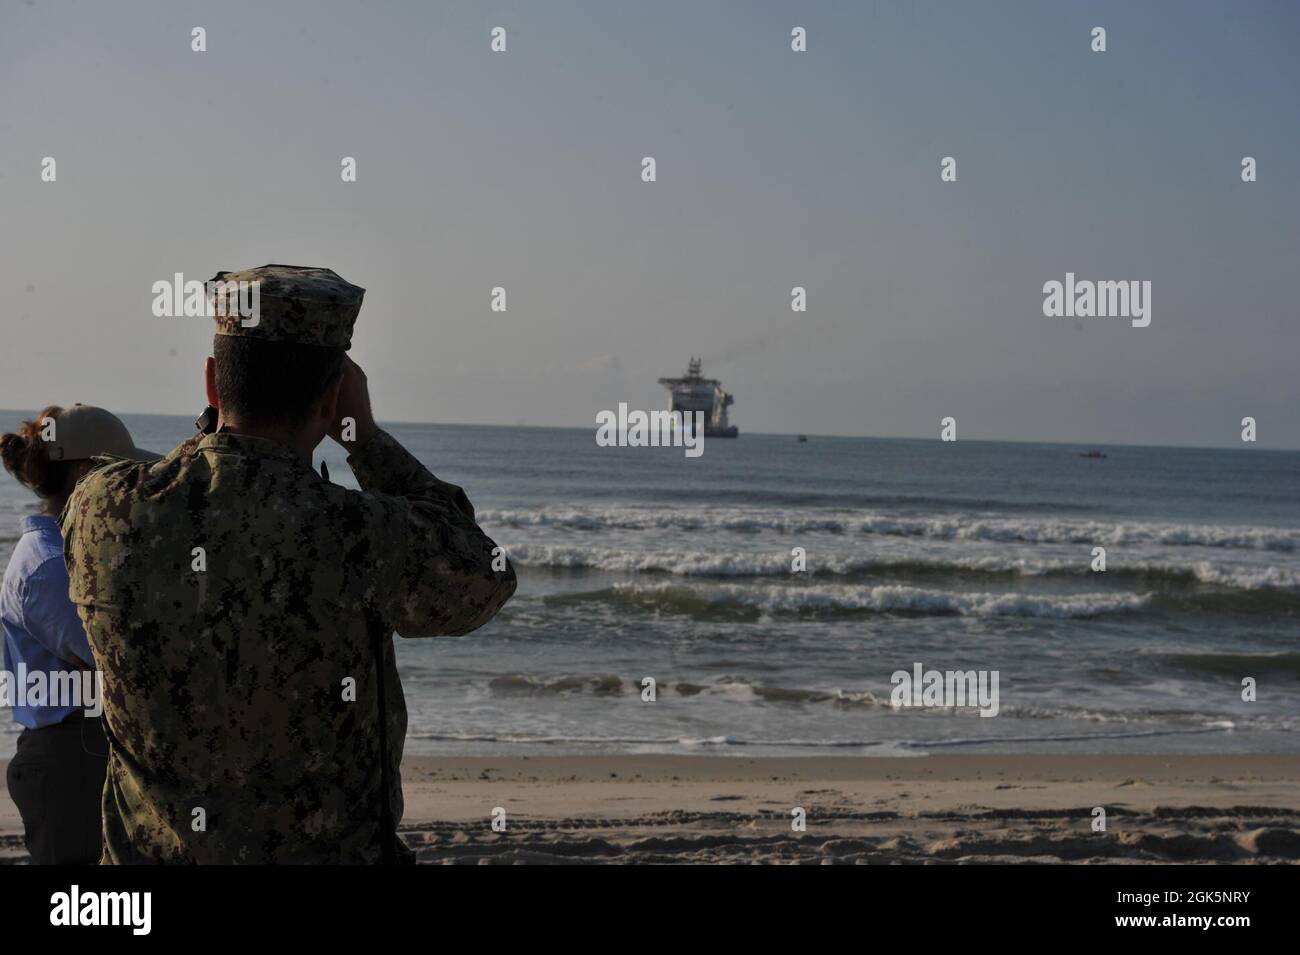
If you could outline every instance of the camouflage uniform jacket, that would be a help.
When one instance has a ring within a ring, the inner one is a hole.
[[[327,483],[291,448],[266,439],[224,432],[195,437],[155,464],[114,461],[83,478],[63,515],[69,586],[104,678],[104,718],[111,750],[103,803],[104,863],[370,863],[406,853],[394,831],[403,811],[399,768],[407,719],[390,634],[417,637],[467,633],[489,621],[515,590],[515,573],[474,521],[474,510],[461,489],[438,480],[392,437],[379,430],[348,457],[362,491]],[[387,714],[388,813],[382,803],[377,661],[380,657]]]

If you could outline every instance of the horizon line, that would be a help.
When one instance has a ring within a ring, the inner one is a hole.
[[[1130,442],[991,438],[962,438],[950,443],[1019,444],[1097,448],[1119,448],[1136,449],[1224,451],[1237,449],[1236,445],[1147,444]],[[931,441],[943,443],[942,438],[927,436],[846,434],[832,434],[808,432],[784,432],[742,431],[736,439],[718,439],[714,440],[739,440],[747,435],[766,437],[799,437],[878,441]],[[381,424],[451,427],[478,427],[578,431],[588,430],[588,426],[509,423],[422,421],[384,418]],[[1239,449],[1250,453],[1265,452],[1298,453],[1300,447],[1262,446],[1257,444],[1253,447]],[[117,415],[144,416],[187,419],[189,415],[173,413],[134,411],[113,411]],[[31,414],[18,409],[0,408],[0,413]]]

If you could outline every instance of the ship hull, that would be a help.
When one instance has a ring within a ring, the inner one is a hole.
[[[703,420],[703,437],[738,438],[738,428],[728,422],[727,408],[734,403],[734,398],[722,388],[717,379],[705,379],[700,372],[700,359],[690,358],[686,376],[679,378],[660,378],[658,383],[668,389],[671,395],[671,409],[673,413],[682,415],[682,421]]]

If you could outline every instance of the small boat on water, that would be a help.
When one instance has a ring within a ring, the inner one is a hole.
[[[807,435],[800,434],[796,437],[799,443],[807,443],[808,439]]]
[[[1107,458],[1107,455],[1099,451],[1091,450],[1084,453],[1080,453],[1078,456],[1082,458],[1091,459],[1103,459]]]

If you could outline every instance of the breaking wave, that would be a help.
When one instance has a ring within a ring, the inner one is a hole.
[[[627,530],[670,529],[688,531],[756,532],[760,531],[850,533],[949,540],[1117,545],[1149,544],[1289,552],[1300,551],[1300,529],[1252,526],[1027,518],[977,517],[942,515],[923,517],[848,512],[800,513],[768,509],[720,509],[692,511],[627,508],[593,509],[556,507],[537,510],[483,510],[478,517],[486,523],[510,526],[550,526],[576,530],[622,529]]]
[[[762,613],[797,615],[840,615],[888,613],[990,617],[999,616],[1061,618],[1077,618],[1138,611],[1151,604],[1151,594],[1087,593],[1083,594],[963,593],[903,586],[743,586],[727,584],[704,588],[666,582],[645,585],[621,583],[594,591],[550,596],[547,601],[554,604],[607,601],[648,610],[703,616],[756,616]]]
[[[742,702],[759,701],[798,704],[827,704],[845,708],[890,709],[889,699],[880,700],[869,691],[824,690],[756,683],[744,679],[727,677],[700,683],[683,680],[658,682],[656,689],[657,693],[688,698],[703,696],[723,697]],[[583,675],[565,674],[542,677],[523,674],[508,674],[490,678],[487,689],[494,695],[561,696],[579,694],[588,694],[599,697],[641,694],[643,686],[636,680],[603,673]]]
[[[518,565],[547,568],[712,578],[789,578],[792,561],[788,553],[722,553],[702,551],[665,551],[653,552],[551,545],[523,544],[510,548],[511,560]],[[960,575],[976,577],[1056,577],[1079,578],[1095,576],[1087,560],[1011,558],[992,555],[962,557],[816,556],[810,558],[807,573],[814,577],[853,577],[887,574],[915,577]],[[1109,580],[1161,583],[1206,584],[1245,590],[1274,589],[1300,589],[1300,570],[1277,566],[1237,565],[1198,561],[1183,563],[1144,562],[1117,566],[1113,563],[1104,576]]]

